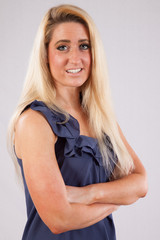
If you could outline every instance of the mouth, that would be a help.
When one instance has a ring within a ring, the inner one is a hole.
[[[78,68],[76,69],[70,69],[66,70],[67,73],[71,73],[74,74],[78,73],[82,71],[82,68]]]

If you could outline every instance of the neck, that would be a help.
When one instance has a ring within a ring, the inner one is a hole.
[[[76,110],[80,109],[81,106],[79,97],[80,91],[78,88],[62,88],[60,89],[56,89],[56,101],[57,105],[63,109],[68,112],[70,112],[74,110],[76,111]]]

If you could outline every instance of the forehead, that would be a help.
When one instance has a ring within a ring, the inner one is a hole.
[[[89,35],[88,30],[83,24],[75,22],[64,22],[66,23],[61,23],[56,26],[52,34],[52,40],[55,41],[61,39],[88,39],[89,41]]]

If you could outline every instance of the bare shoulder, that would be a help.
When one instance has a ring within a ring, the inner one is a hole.
[[[18,120],[16,125],[15,138],[15,148],[17,156],[22,160],[23,164],[23,170],[26,183],[32,200],[41,218],[45,223],[52,231],[53,227],[53,223],[57,222],[57,218],[64,214],[65,209],[69,209],[69,204],[67,200],[66,190],[65,186],[59,167],[56,157],[55,150],[55,145],[56,137],[53,132],[49,124],[45,118],[41,113],[31,109],[27,109],[26,111],[22,113]]]
[[[30,109],[25,110],[19,117],[15,126],[15,140],[14,138],[15,149],[18,157],[21,158],[22,158],[21,149],[22,151],[22,145],[26,144],[25,145],[25,147],[31,142],[37,141],[41,139],[42,143],[44,138],[46,143],[52,139],[53,143],[54,142],[56,141],[56,137],[51,128],[49,124],[44,116],[41,112],[36,111],[29,108]]]
[[[19,116],[19,117],[15,127],[16,129],[16,130],[27,126],[30,125],[34,125],[35,123],[38,124],[45,124],[43,125],[47,124],[46,120],[42,113],[37,111],[35,111],[30,108],[26,110]]]

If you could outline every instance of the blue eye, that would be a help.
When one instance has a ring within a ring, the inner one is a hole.
[[[64,51],[67,50],[67,46],[63,45],[60,46],[56,48],[60,51]]]
[[[81,44],[80,47],[80,49],[84,50],[88,50],[90,47],[90,45],[88,44]]]

